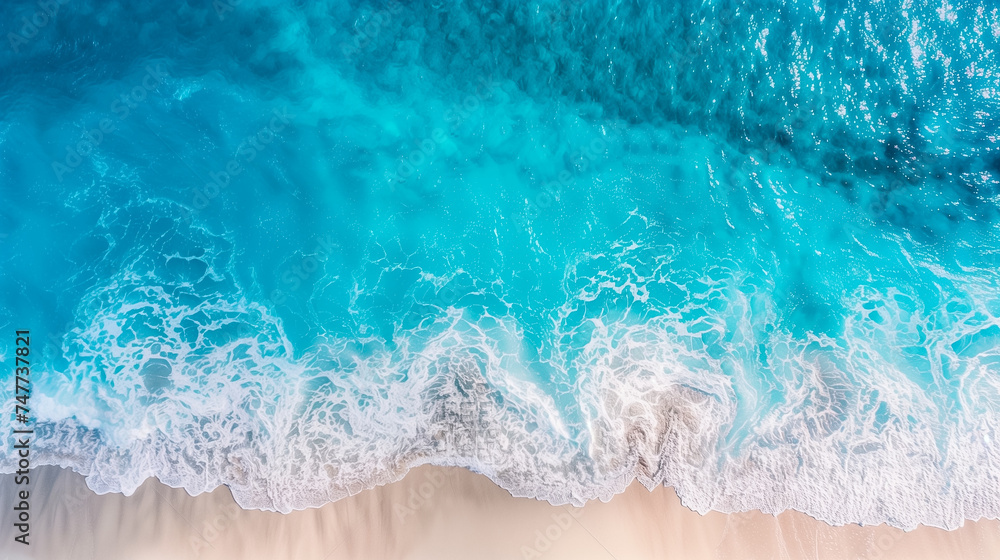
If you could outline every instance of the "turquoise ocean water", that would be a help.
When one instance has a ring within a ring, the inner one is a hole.
[[[316,506],[401,477],[409,467],[425,464],[469,466],[514,493],[566,504],[611,497],[636,478],[649,487],[667,483],[696,511],[800,510],[833,523],[958,526],[963,519],[1000,516],[1000,68],[1000,14],[992,1],[763,1],[299,2],[268,0],[132,2],[16,0],[0,4],[0,307],[3,406],[13,402],[14,329],[32,330],[34,464],[61,465],[85,474],[93,490],[131,493],[150,476],[197,494],[226,484],[243,507],[284,511]],[[15,471],[13,439],[0,442],[0,472]]]

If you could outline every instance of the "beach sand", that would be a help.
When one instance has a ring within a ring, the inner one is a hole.
[[[582,508],[560,507],[532,499],[515,498],[486,478],[463,469],[422,466],[411,471],[402,481],[367,491],[323,507],[286,514],[241,510],[225,487],[194,497],[150,478],[130,497],[117,494],[97,495],[89,491],[81,475],[51,466],[32,470],[30,547],[15,543],[12,511],[15,488],[12,475],[0,475],[0,503],[3,507],[0,558],[19,559],[127,560],[180,559],[430,559],[519,559],[530,558],[588,560],[663,559],[1000,559],[1000,522],[993,520],[970,521],[955,532],[923,527],[908,533],[888,527],[830,526],[798,512],[786,512],[776,517],[758,512],[700,515],[684,507],[669,487],[650,492],[637,483],[607,503],[594,501]]]

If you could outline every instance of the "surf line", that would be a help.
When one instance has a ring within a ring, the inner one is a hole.
[[[26,426],[30,423],[29,410],[27,406],[30,395],[30,331],[19,329],[16,333],[15,350],[15,415],[16,421]],[[29,475],[30,461],[30,440],[33,428],[19,429],[15,427],[12,436],[16,441],[15,446],[18,469],[15,473],[15,483],[19,488],[22,484],[27,487],[30,483]],[[30,516],[29,489],[18,489],[16,497],[17,504],[13,506],[17,518],[13,524],[19,533],[14,537],[15,541],[25,545],[29,545]]]

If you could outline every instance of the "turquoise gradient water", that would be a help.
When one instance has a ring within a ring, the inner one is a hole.
[[[243,507],[286,511],[317,505],[399,478],[415,464],[461,465],[485,474],[513,493],[563,503],[610,497],[631,482],[674,485],[685,504],[699,511],[795,508],[834,523],[958,526],[963,519],[1000,516],[1000,301],[998,11],[988,2],[569,2],[167,2],[121,3],[69,0],[42,25],[25,26],[39,6],[20,0],[0,6],[0,25],[18,37],[0,48],[0,326],[32,330],[34,355],[35,464],[65,465],[86,475],[93,490],[131,492],[150,475],[196,494],[226,484]],[[13,403],[13,335],[0,340],[5,366],[0,398]],[[14,471],[11,441],[3,439],[0,472]]]

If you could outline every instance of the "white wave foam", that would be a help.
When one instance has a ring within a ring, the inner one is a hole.
[[[998,325],[996,289],[936,270],[940,288],[931,307],[895,288],[862,287],[849,297],[843,337],[809,336],[800,340],[778,326],[770,285],[758,286],[727,264],[697,276],[670,270],[674,251],[628,242],[608,254],[583,258],[566,276],[567,302],[553,314],[552,353],[541,361],[525,360],[524,335],[516,318],[448,306],[431,320],[396,334],[393,347],[375,339],[321,339],[297,359],[279,320],[261,305],[197,287],[150,285],[148,275],[128,274],[92,294],[99,312],[65,340],[69,367],[41,390],[36,464],[57,464],[82,472],[94,491],[132,493],[149,475],[195,494],[226,484],[243,507],[283,511],[312,507],[400,478],[409,468],[426,463],[464,466],[485,474],[516,495],[577,504],[593,498],[608,499],[637,477],[646,486],[673,485],[684,503],[697,511],[800,510],[832,523],[958,526],[965,520],[1000,514],[1000,454],[995,403],[1000,402],[1000,349],[991,329]],[[0,470],[13,471],[6,452]]]

